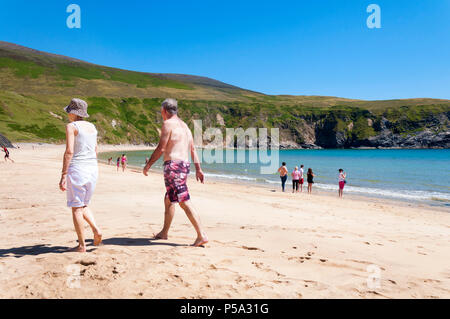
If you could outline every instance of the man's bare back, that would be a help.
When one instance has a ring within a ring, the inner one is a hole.
[[[175,211],[174,205],[178,203],[185,212],[193,225],[197,233],[197,238],[193,245],[197,247],[208,243],[208,238],[201,225],[200,220],[190,202],[190,197],[186,183],[190,168],[189,155],[190,154],[196,170],[196,179],[202,183],[204,182],[204,175],[201,169],[200,161],[195,149],[192,134],[187,125],[177,116],[178,104],[176,100],[172,99],[167,99],[162,103],[161,114],[164,121],[161,131],[160,141],[143,170],[143,175],[148,176],[148,171],[159,158],[164,154],[164,178],[166,189],[166,193],[164,197],[165,210],[164,225],[163,229],[159,233],[155,235],[154,239],[167,239],[169,230]]]
[[[187,125],[179,117],[175,116],[164,122],[164,128],[169,135],[167,143],[164,152],[164,161],[175,160],[189,161],[189,153],[191,149],[191,144],[193,141],[192,134]]]

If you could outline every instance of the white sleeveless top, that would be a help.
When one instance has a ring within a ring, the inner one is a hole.
[[[75,137],[74,146],[74,154],[70,164],[70,166],[97,166],[97,153],[96,155],[97,137],[98,133],[95,126],[91,123],[83,121],[76,121],[71,123],[76,129],[78,133]]]

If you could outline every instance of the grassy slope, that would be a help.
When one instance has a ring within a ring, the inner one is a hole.
[[[376,133],[367,124],[367,118],[377,121],[382,114],[394,123],[394,129],[401,133],[420,129],[424,125],[414,125],[422,118],[450,112],[450,100],[420,99],[381,101],[363,101],[332,97],[310,96],[271,96],[238,88],[212,79],[186,75],[141,73],[99,66],[69,58],[36,51],[0,41],[0,132],[15,141],[61,141],[64,136],[65,115],[62,109],[74,95],[89,101],[91,118],[98,126],[102,140],[108,143],[133,142],[156,142],[161,119],[158,114],[160,104],[163,98],[170,96],[180,100],[181,116],[186,119],[202,118],[205,126],[220,126],[217,115],[223,117],[227,127],[244,127],[255,126],[280,127],[302,142],[298,132],[306,120],[320,123],[324,121],[332,122],[334,130],[345,130],[351,121],[355,126],[352,133],[359,139]]]

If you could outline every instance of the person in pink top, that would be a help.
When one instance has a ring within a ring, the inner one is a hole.
[[[293,189],[293,193],[299,191],[299,182],[301,174],[297,167],[297,165],[292,173]]]
[[[343,193],[344,187],[346,183],[346,174],[343,169],[339,169],[338,181],[339,183],[339,197],[341,198],[343,197]]]

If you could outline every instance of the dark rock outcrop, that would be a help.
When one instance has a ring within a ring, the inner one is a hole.
[[[0,136],[0,146],[4,146],[8,148],[13,148],[13,146],[11,142],[4,136],[1,133]]]
[[[383,131],[383,133],[377,136],[369,138],[365,146],[380,147],[393,148],[391,147],[406,148],[450,148],[450,131],[435,133],[430,130],[425,130],[414,134],[409,134],[405,136],[398,134],[394,134],[390,131]]]

